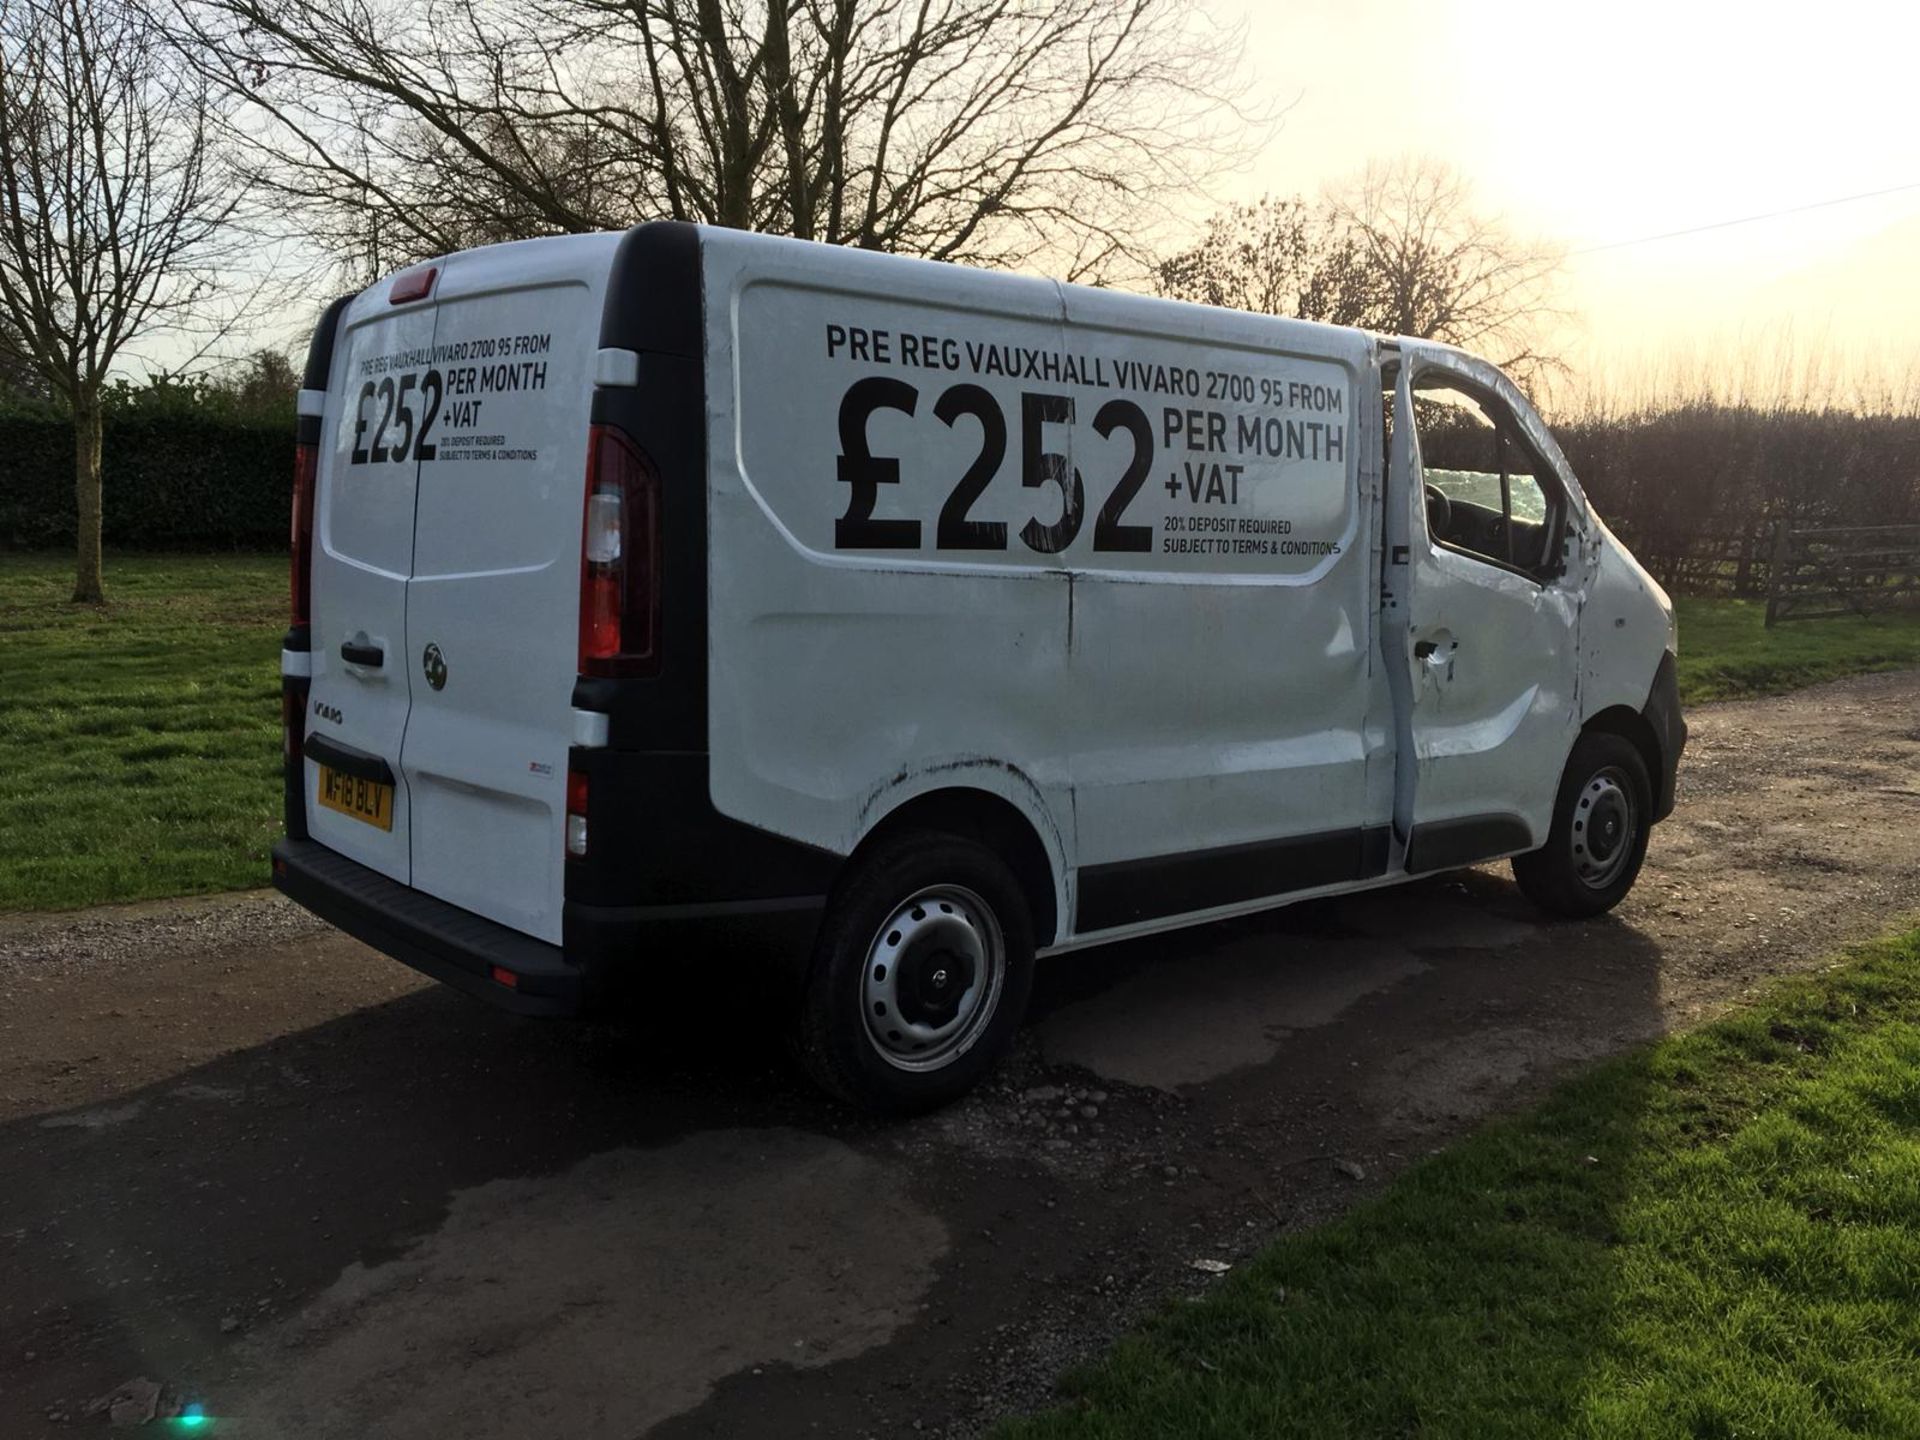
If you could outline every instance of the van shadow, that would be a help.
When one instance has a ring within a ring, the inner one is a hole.
[[[515,1021],[435,986],[225,1056],[79,1111],[24,1116],[0,1126],[0,1248],[10,1283],[0,1287],[0,1333],[10,1337],[0,1377],[28,1350],[40,1357],[25,1375],[5,1377],[0,1417],[47,1389],[47,1405],[103,1392],[131,1374],[192,1377],[235,1335],[284,1315],[357,1263],[378,1266],[442,1224],[457,1193],[507,1178],[550,1175],[606,1149],[658,1147],[693,1133],[738,1126],[852,1135],[863,1127],[794,1081],[756,1014],[730,1025],[707,995],[703,1013],[683,1009],[699,999],[662,994],[659,1013],[616,1026],[571,1026]],[[43,1406],[0,1423],[0,1433],[36,1433]]]
[[[812,1378],[781,1365],[735,1371],[704,1402],[651,1433],[659,1436],[902,1433],[928,1413],[951,1417],[954,1434],[1054,1402],[1060,1370],[1087,1357],[1174,1293],[1195,1293],[1194,1248],[1239,1262],[1279,1234],[1337,1218],[1417,1159],[1472,1131],[1480,1119],[1547,1094],[1562,1077],[1661,1030],[1659,942],[1617,915],[1574,924],[1546,921],[1503,876],[1471,871],[1042,961],[1011,1084],[978,1101],[1038,1164],[1067,1146],[1069,1161],[1042,1189],[1062,1202],[1030,1203],[997,1176],[992,1209],[962,1190],[950,1209],[990,1228],[958,1242],[926,1309],[939,1320]],[[1392,1343],[1428,1348],[1437,1367],[1488,1297],[1463,1291],[1458,1309],[1438,1315],[1434,1330],[1380,1328]],[[1063,1089],[1099,1096],[1097,1126],[1073,1125],[1074,1105],[1040,1131],[1029,1122],[1058,1107]],[[1573,1277],[1585,1303],[1605,1307],[1609,1275],[1593,1269]],[[1591,1205],[1610,1214],[1619,1180],[1612,1172],[1592,1175]],[[1073,1160],[1103,1155],[1083,1187],[1069,1182]],[[1612,1093],[1619,1114],[1631,1114],[1640,1092],[1622,1085]],[[1528,1342],[1523,1326],[1498,1341],[1522,1354]]]
[[[1660,946],[1615,915],[1574,923],[1547,919],[1505,877],[1474,870],[1297,906],[1098,951],[1056,956],[1042,966],[1031,1020],[1050,1062],[1079,1066],[1113,1082],[1186,1092],[1249,1070],[1262,1070],[1258,1085],[1285,1084],[1262,1068],[1279,1057],[1298,1068],[1314,1053],[1313,1037],[1331,1031],[1343,1069],[1361,1069],[1379,1089],[1398,1086],[1395,1113],[1435,1120],[1488,1108],[1472,1102],[1660,1032]]]

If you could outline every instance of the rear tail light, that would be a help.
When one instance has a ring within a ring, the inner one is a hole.
[[[588,845],[587,817],[588,797],[588,781],[585,773],[570,770],[567,777],[565,846],[569,857],[582,858],[586,856]]]
[[[296,444],[290,531],[290,605],[292,626],[303,626],[309,624],[311,608],[312,539],[318,452],[317,443]]]
[[[660,595],[659,476],[650,462],[621,430],[597,424],[590,430],[583,529],[579,646],[579,673],[591,676],[629,677],[657,675],[660,667]]]

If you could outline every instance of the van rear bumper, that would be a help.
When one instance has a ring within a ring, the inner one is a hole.
[[[588,985],[580,967],[568,963],[561,949],[402,885],[311,840],[283,839],[272,848],[272,874],[275,887],[316,915],[372,947],[462,991],[519,1014],[551,1016],[577,1014],[583,1007]],[[496,965],[517,978],[512,988],[492,978]]]
[[[646,907],[596,907],[567,902],[563,920],[564,947],[544,942],[398,883],[311,840],[283,839],[272,848],[272,874],[275,887],[308,910],[371,947],[461,991],[516,1014],[572,1017],[605,1008],[673,961],[695,962],[720,949],[727,964],[750,952],[760,959],[802,957],[809,953],[825,897]],[[516,978],[511,987],[494,977],[496,966]]]

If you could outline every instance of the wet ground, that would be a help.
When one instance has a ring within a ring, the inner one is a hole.
[[[1548,925],[1495,868],[1045,962],[1019,1050],[983,1092],[937,1117],[890,1127],[855,1120],[806,1091],[723,969],[631,1026],[582,1028],[514,1022],[441,990],[264,894],[0,922],[0,1436],[106,1427],[85,1405],[140,1375],[226,1419],[218,1433],[239,1436],[735,1436],[971,1434],[1007,1410],[1044,1404],[1056,1374],[1166,1295],[1214,1283],[1193,1261],[1233,1262],[1279,1231],[1331,1217],[1490,1110],[1521,1104],[1566,1068],[1694,1020],[1920,908],[1920,673],[1854,679],[1778,699],[1697,709],[1676,818],[1659,830],[1639,888],[1612,917]]]

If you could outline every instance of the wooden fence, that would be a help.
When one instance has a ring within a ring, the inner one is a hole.
[[[1766,627],[1790,620],[1826,618],[1850,614],[1867,615],[1920,600],[1920,525],[1877,526],[1793,529],[1783,522],[1776,525],[1768,565]]]
[[[1768,592],[1768,568],[1772,551],[1771,526],[1762,522],[1741,529],[1715,528],[1678,535],[1657,533],[1643,534],[1622,525],[1621,536],[1635,556],[1669,593],[1702,596],[1764,597]]]

